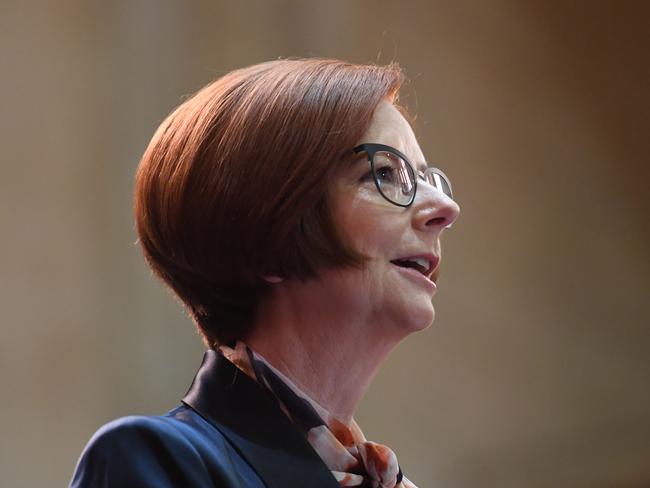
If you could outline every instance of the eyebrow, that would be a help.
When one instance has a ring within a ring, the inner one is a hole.
[[[416,172],[423,172],[432,167],[425,161],[427,160],[422,160],[418,163],[414,163],[413,161],[407,159]],[[361,161],[368,161],[367,152],[363,151],[356,154],[357,157],[353,160],[352,164],[356,166]],[[394,146],[388,146],[395,149]]]
[[[368,156],[365,152],[361,152],[361,153],[356,154],[353,160],[352,161],[352,165],[356,166],[358,165],[362,162],[368,163]]]

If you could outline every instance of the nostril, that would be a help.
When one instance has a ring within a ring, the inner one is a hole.
[[[436,217],[431,219],[426,222],[426,226],[438,226],[443,224],[447,222],[448,219],[445,217]]]

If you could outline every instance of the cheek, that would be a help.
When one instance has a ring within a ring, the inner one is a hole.
[[[383,259],[389,256],[393,257],[390,249],[394,248],[394,241],[392,233],[387,229],[376,226],[368,225],[356,226],[353,233],[348,234],[347,240],[355,250],[370,259]]]
[[[383,205],[372,202],[353,207],[343,214],[339,221],[340,227],[345,238],[356,250],[371,258],[391,256],[399,249],[399,243],[407,229],[401,219],[396,216],[392,208],[384,209]]]

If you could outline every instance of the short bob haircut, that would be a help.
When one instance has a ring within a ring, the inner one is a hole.
[[[183,302],[209,348],[242,338],[255,319],[257,303],[271,288],[262,277],[269,275],[310,279],[323,267],[359,265],[364,258],[343,242],[331,217],[328,201],[329,181],[351,157],[352,149],[367,130],[379,101],[386,98],[394,103],[404,78],[399,66],[358,65],[330,59],[287,59],[268,62],[233,71],[206,86],[174,110],[157,130],[141,160],[136,176],[134,213],[139,242],[149,266]]]

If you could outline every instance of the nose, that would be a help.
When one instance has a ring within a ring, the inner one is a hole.
[[[451,227],[458,217],[461,209],[457,203],[441,191],[426,183],[418,182],[416,197],[413,203],[413,221],[414,225],[418,230],[427,231],[439,231]]]

